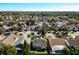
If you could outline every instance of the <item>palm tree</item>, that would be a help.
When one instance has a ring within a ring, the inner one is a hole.
[[[26,41],[25,39],[23,46],[23,55],[29,55],[30,51],[29,53],[29,46]]]

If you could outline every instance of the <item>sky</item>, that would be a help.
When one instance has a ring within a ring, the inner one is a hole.
[[[0,3],[0,11],[79,11],[79,3]]]

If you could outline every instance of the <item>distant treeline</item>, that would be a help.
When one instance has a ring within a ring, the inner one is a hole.
[[[77,11],[56,11],[58,12],[54,11],[0,11],[0,14],[7,15],[24,15],[22,14],[27,15],[31,15],[44,16],[69,16],[74,18],[78,18],[79,20],[78,15],[79,17],[79,12]]]

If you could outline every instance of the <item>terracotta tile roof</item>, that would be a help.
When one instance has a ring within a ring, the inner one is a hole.
[[[65,40],[61,38],[58,38],[54,39],[48,39],[49,41],[50,46],[57,45],[66,45]]]
[[[8,45],[10,44],[11,46],[15,40],[14,38],[17,36],[14,34],[12,34],[8,36],[2,43]]]

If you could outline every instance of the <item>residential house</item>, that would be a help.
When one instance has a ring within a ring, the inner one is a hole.
[[[21,53],[23,49],[23,45],[25,40],[29,45],[31,41],[31,38],[21,37],[22,38],[17,38],[15,42],[14,41],[13,46],[15,46],[18,52]]]
[[[79,35],[75,36],[75,38],[70,37],[68,40],[69,44],[69,46],[75,46],[79,47]]]
[[[47,49],[47,40],[43,38],[34,38],[31,43],[31,49],[37,51],[43,51]]]
[[[54,38],[48,38],[48,42],[50,47],[48,48],[50,48],[50,52],[48,53],[53,54],[63,54],[62,51],[66,46],[66,43],[68,43],[65,39],[61,38],[57,38],[53,39]]]
[[[14,43],[16,39],[16,35],[12,33],[10,35],[5,38],[2,42],[3,44],[8,45],[13,45],[13,43]]]
[[[0,27],[2,27],[4,25],[3,22],[0,21]]]

